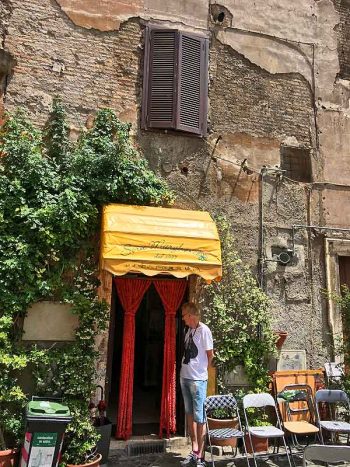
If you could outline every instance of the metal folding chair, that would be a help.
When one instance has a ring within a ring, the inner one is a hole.
[[[317,417],[317,422],[320,429],[320,436],[322,444],[324,444],[323,430],[330,433],[332,444],[335,444],[335,435],[343,434],[347,434],[349,441],[350,429],[350,423],[339,418],[337,411],[341,403],[346,409],[346,415],[350,417],[350,403],[347,394],[342,390],[321,389],[316,392],[315,397],[315,401]],[[320,403],[324,403],[328,405],[329,420],[322,420],[320,416],[319,405]]]
[[[328,362],[324,364],[325,372],[327,387],[336,389],[340,387],[341,381],[344,375],[344,371],[342,365],[335,362]]]
[[[277,396],[277,400],[280,411],[282,422],[284,429],[290,433],[294,447],[297,449],[301,449],[305,448],[299,443],[298,437],[302,437],[311,435],[318,436],[320,430],[316,425],[316,417],[311,387],[306,384],[294,384],[285,386],[281,392]]]
[[[205,401],[204,405],[206,417],[207,435],[211,453],[212,466],[215,467],[213,456],[212,443],[213,440],[226,440],[234,438],[238,439],[241,438],[243,442],[243,448],[248,466],[250,466],[245,443],[240,416],[236,399],[231,395],[216,395],[212,396],[208,396]],[[233,427],[231,428],[225,428],[209,429],[208,422],[208,414],[215,409],[228,409],[232,414],[232,418],[237,418],[238,429]]]
[[[303,461],[303,467],[307,467],[307,461],[322,461],[327,463],[350,462],[350,446],[330,445],[310,445],[305,448],[304,452]]]
[[[275,401],[271,395],[267,393],[261,393],[259,394],[248,394],[243,397],[243,407],[246,425],[246,430],[248,434],[252,450],[255,467],[257,467],[256,454],[253,447],[252,436],[262,438],[282,439],[290,467],[292,467],[291,454],[285,440],[285,434],[281,427],[281,423]],[[264,409],[271,406],[274,410],[276,419],[276,426],[271,425],[267,426],[249,426],[247,409],[251,408],[256,409]]]

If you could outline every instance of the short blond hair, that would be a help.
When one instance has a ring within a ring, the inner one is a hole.
[[[197,306],[194,302],[187,302],[182,305],[182,310],[185,311],[191,315],[196,316],[200,316],[200,312]]]

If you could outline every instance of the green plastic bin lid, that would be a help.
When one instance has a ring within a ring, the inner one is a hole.
[[[47,417],[54,418],[65,417],[70,416],[70,411],[68,407],[64,405],[57,402],[49,401],[45,401],[35,400],[27,403],[27,416],[40,417]]]

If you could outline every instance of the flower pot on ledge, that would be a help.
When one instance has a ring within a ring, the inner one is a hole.
[[[17,465],[19,456],[19,451],[16,449],[10,449],[6,450],[0,450],[0,467],[13,467]]]
[[[99,467],[101,463],[102,456],[101,454],[97,454],[96,459],[87,463],[83,464],[67,464],[67,467]]]
[[[268,438],[257,437],[252,435],[251,437],[254,450],[255,453],[260,452],[267,452],[268,450]],[[247,452],[251,454],[253,452],[251,447],[250,438],[248,434],[245,434],[245,441]]]
[[[276,342],[276,346],[278,350],[281,350],[282,346],[283,346],[286,339],[287,339],[288,333],[284,331],[276,331],[276,333],[278,336],[278,338]]]
[[[209,430],[217,429],[228,428],[238,429],[238,418],[226,419],[219,419],[207,417],[208,422]],[[237,438],[217,439],[211,436],[211,444],[215,446],[227,446],[236,447],[237,443]]]

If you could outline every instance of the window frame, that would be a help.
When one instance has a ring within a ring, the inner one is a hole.
[[[208,106],[209,58],[209,38],[208,34],[187,32],[182,30],[165,27],[161,25],[148,24],[145,28],[144,33],[144,55],[143,78],[141,107],[141,129],[148,131],[158,131],[179,133],[203,137],[207,136]],[[174,61],[173,100],[172,124],[168,126],[164,125],[160,122],[150,124],[149,120],[150,106],[150,99],[152,80],[151,74],[153,57],[151,51],[152,31],[163,32],[173,32],[175,36]],[[180,103],[181,74],[182,44],[181,42],[183,37],[187,37],[192,38],[200,42],[201,47],[199,68],[200,72],[199,87],[200,85],[199,108],[199,127],[197,128],[180,123]]]

